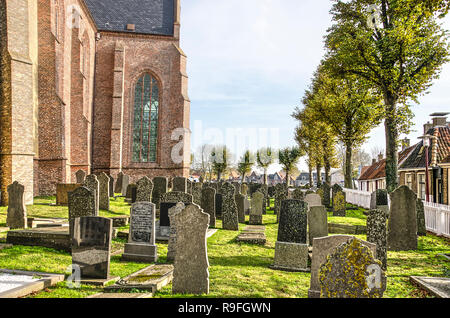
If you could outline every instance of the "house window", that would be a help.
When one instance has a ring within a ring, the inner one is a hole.
[[[420,199],[425,200],[426,198],[426,183],[425,174],[418,174],[418,195]]]
[[[159,98],[159,87],[158,82],[152,75],[147,73],[138,79],[135,87],[134,110],[133,139],[133,162],[147,163],[148,162],[156,162],[157,154],[158,124]]]
[[[408,186],[412,191],[412,174],[406,174],[406,178],[405,176],[406,180],[405,182],[406,186]]]

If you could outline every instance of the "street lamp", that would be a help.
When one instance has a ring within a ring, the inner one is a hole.
[[[430,202],[429,193],[429,148],[431,145],[431,140],[436,138],[437,137],[427,134],[423,136],[418,138],[423,140],[423,145],[425,148],[425,164],[426,176],[425,174],[426,182],[426,202]]]

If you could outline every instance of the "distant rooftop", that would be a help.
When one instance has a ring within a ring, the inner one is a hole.
[[[436,112],[429,115],[432,117],[442,117],[446,116],[450,114],[450,112]]]
[[[174,21],[174,0],[84,0],[91,13],[99,30],[102,31],[148,34],[172,36],[174,31],[173,27]],[[135,30],[127,30],[127,25],[135,25]]]

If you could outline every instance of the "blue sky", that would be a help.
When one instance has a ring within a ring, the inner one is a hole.
[[[181,21],[181,47],[188,56],[189,94],[191,101],[191,146],[194,152],[201,144],[212,142],[211,135],[219,135],[238,157],[247,148],[254,150],[262,146],[269,145],[280,147],[295,145],[294,132],[297,122],[290,116],[296,106],[301,106],[300,100],[314,72],[324,53],[323,38],[332,21],[329,12],[332,1],[324,0],[186,0],[182,2]],[[431,89],[429,94],[419,99],[422,104],[413,106],[413,110],[416,114],[414,128],[415,132],[408,136],[414,143],[422,132],[422,127],[431,112],[450,111],[450,65],[446,65],[439,79]],[[385,148],[384,127],[380,126],[372,131],[364,149],[370,154],[373,147]],[[243,137],[247,134],[254,135],[257,131],[258,141]],[[443,22],[446,29],[450,29],[450,17]],[[302,159],[298,168],[307,169]],[[274,165],[271,170],[275,171],[279,169],[279,165]],[[265,133],[264,128],[272,129]]]

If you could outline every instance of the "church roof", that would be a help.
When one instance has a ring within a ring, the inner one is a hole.
[[[174,0],[84,0],[93,17],[99,31],[106,31],[132,33],[149,34],[171,36],[173,35],[174,13]],[[130,31],[126,29],[128,24],[135,24],[135,31]]]

